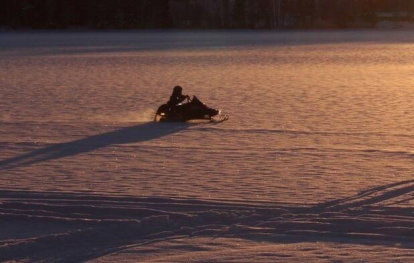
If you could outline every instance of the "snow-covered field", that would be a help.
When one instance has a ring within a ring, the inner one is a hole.
[[[353,31],[285,32],[255,31],[46,33],[0,33],[0,261],[73,262],[85,261],[104,262],[224,262],[284,262],[411,262],[414,257],[414,107],[414,31]],[[152,123],[156,107],[166,102],[174,85],[183,85],[185,93],[197,96],[209,106],[220,108],[231,117],[224,123]]]

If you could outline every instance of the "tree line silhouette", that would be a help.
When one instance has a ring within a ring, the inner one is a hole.
[[[0,27],[12,28],[51,29],[61,29],[83,27],[98,29],[153,29],[176,28],[218,29],[237,28],[262,29],[271,28],[340,28],[364,26],[374,26],[380,19],[397,20],[414,20],[414,0],[408,0],[1,0],[0,5]]]

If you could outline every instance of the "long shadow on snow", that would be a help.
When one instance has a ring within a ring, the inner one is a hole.
[[[0,191],[0,222],[13,222],[24,225],[25,223],[47,225],[52,223],[68,225],[75,224],[73,231],[23,240],[0,240],[0,261],[6,260],[53,261],[63,262],[84,261],[94,259],[129,248],[143,246],[150,243],[166,241],[174,238],[205,237],[243,238],[248,240],[281,243],[320,242],[347,243],[351,244],[395,246],[410,249],[414,248],[413,208],[409,206],[394,206],[396,200],[411,200],[414,192],[414,179],[368,189],[348,198],[326,202],[312,206],[273,204],[256,204],[223,202],[193,199],[152,197],[117,197],[86,194],[39,192]],[[188,250],[200,248],[188,246]]]
[[[39,163],[61,158],[72,156],[106,147],[111,145],[143,142],[155,139],[175,133],[176,133],[189,127],[189,124],[183,123],[160,123],[151,122],[147,123],[141,124],[135,126],[127,127],[117,130],[84,138],[82,139],[64,143],[56,144],[15,157],[0,161],[0,169],[7,169]]]

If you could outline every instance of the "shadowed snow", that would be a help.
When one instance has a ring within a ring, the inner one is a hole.
[[[366,190],[355,196],[311,206],[302,206],[287,204],[264,204],[216,202],[190,199],[143,197],[115,197],[96,195],[68,193],[0,191],[0,222],[12,222],[0,235],[0,260],[58,261],[67,262],[91,260],[134,247],[140,247],[156,242],[162,242],[173,239],[194,238],[202,237],[244,239],[257,242],[286,243],[320,242],[391,247],[413,249],[414,245],[414,211],[412,207],[404,205],[404,200],[414,197],[414,182],[412,180]],[[13,228],[22,228],[27,236],[13,236]],[[44,233],[37,234],[36,227],[45,227]],[[191,245],[182,247],[183,251],[191,252]],[[56,232],[48,233],[54,227]],[[24,228],[27,223],[31,228]]]
[[[102,134],[95,135],[82,139],[64,143],[56,144],[15,157],[0,161],[0,169],[10,169],[14,167],[24,166],[41,162],[44,162],[56,159],[73,156],[78,154],[85,153],[109,146],[119,144],[137,143],[162,137],[182,130],[188,127],[188,124],[184,123],[158,123],[152,122],[124,128]]]

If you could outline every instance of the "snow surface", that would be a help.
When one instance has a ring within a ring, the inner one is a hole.
[[[300,261],[315,262],[411,262],[414,255],[414,181],[412,176],[414,149],[414,118],[412,84],[414,80],[414,31],[353,31],[289,32],[251,31],[161,32],[40,33],[0,33],[0,261],[71,262],[87,261],[102,262],[188,262]],[[151,123],[156,107],[166,101],[174,85],[183,85],[185,93],[196,95],[209,106],[220,108],[231,117],[224,123]]]

